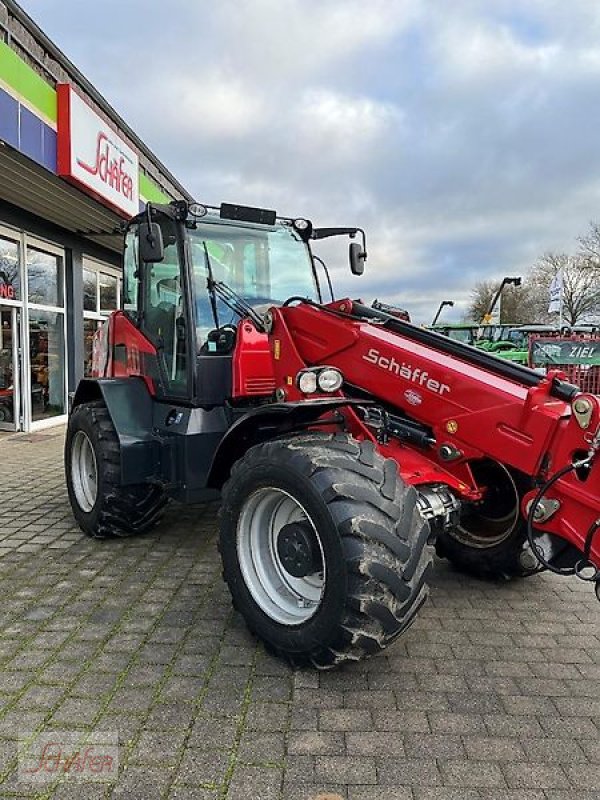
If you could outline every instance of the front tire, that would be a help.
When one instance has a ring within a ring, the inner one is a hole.
[[[236,609],[243,615],[249,628],[279,655],[296,665],[310,664],[323,669],[380,652],[411,624],[428,594],[427,577],[432,560],[428,526],[416,508],[416,491],[400,480],[395,462],[382,458],[371,442],[359,442],[346,435],[308,434],[253,446],[234,466],[230,478],[223,488],[220,546],[226,580]]]
[[[65,447],[65,469],[68,494],[74,516],[80,528],[92,538],[125,537],[145,532],[158,522],[166,502],[163,490],[159,487],[147,484],[121,486],[120,443],[109,413],[102,400],[76,406],[69,419]]]

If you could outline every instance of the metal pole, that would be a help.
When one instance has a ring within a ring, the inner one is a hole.
[[[559,330],[562,330],[563,326],[563,307],[564,285],[564,274],[561,278],[561,285],[559,305]]]

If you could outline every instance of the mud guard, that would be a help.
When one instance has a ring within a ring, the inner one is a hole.
[[[103,400],[116,430],[120,445],[121,469],[121,481],[123,485],[137,484],[148,482],[166,482],[162,474],[161,459],[162,442],[153,435],[153,400],[142,378],[117,378],[84,379],[79,383],[72,402],[72,409],[84,403]]]
[[[301,430],[328,412],[337,410],[343,407],[372,405],[371,401],[343,398],[336,398],[272,404],[259,407],[250,411],[235,422],[223,437],[214,455],[208,478],[208,486],[219,489],[228,478],[232,464],[244,455],[249,448],[270,439]]]

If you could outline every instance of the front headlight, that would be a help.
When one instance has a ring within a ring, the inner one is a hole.
[[[325,368],[318,373],[317,380],[318,386],[321,391],[328,393],[332,393],[338,391],[341,387],[343,383],[343,376],[341,372],[334,368]]]
[[[300,372],[297,378],[297,385],[299,390],[304,394],[309,394],[317,392],[317,376],[315,372],[310,371]]]
[[[311,394],[320,392],[325,393],[333,393],[337,391],[342,387],[343,381],[343,375],[337,368],[331,367],[316,367],[312,368],[308,368],[299,372],[296,377],[296,385],[303,394]]]

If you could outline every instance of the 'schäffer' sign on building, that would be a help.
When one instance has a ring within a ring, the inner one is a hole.
[[[58,174],[79,186],[83,190],[124,216],[133,216],[139,212],[139,163],[137,155],[109,125],[83,100],[74,92],[70,84],[58,84],[57,89],[58,111]]]

